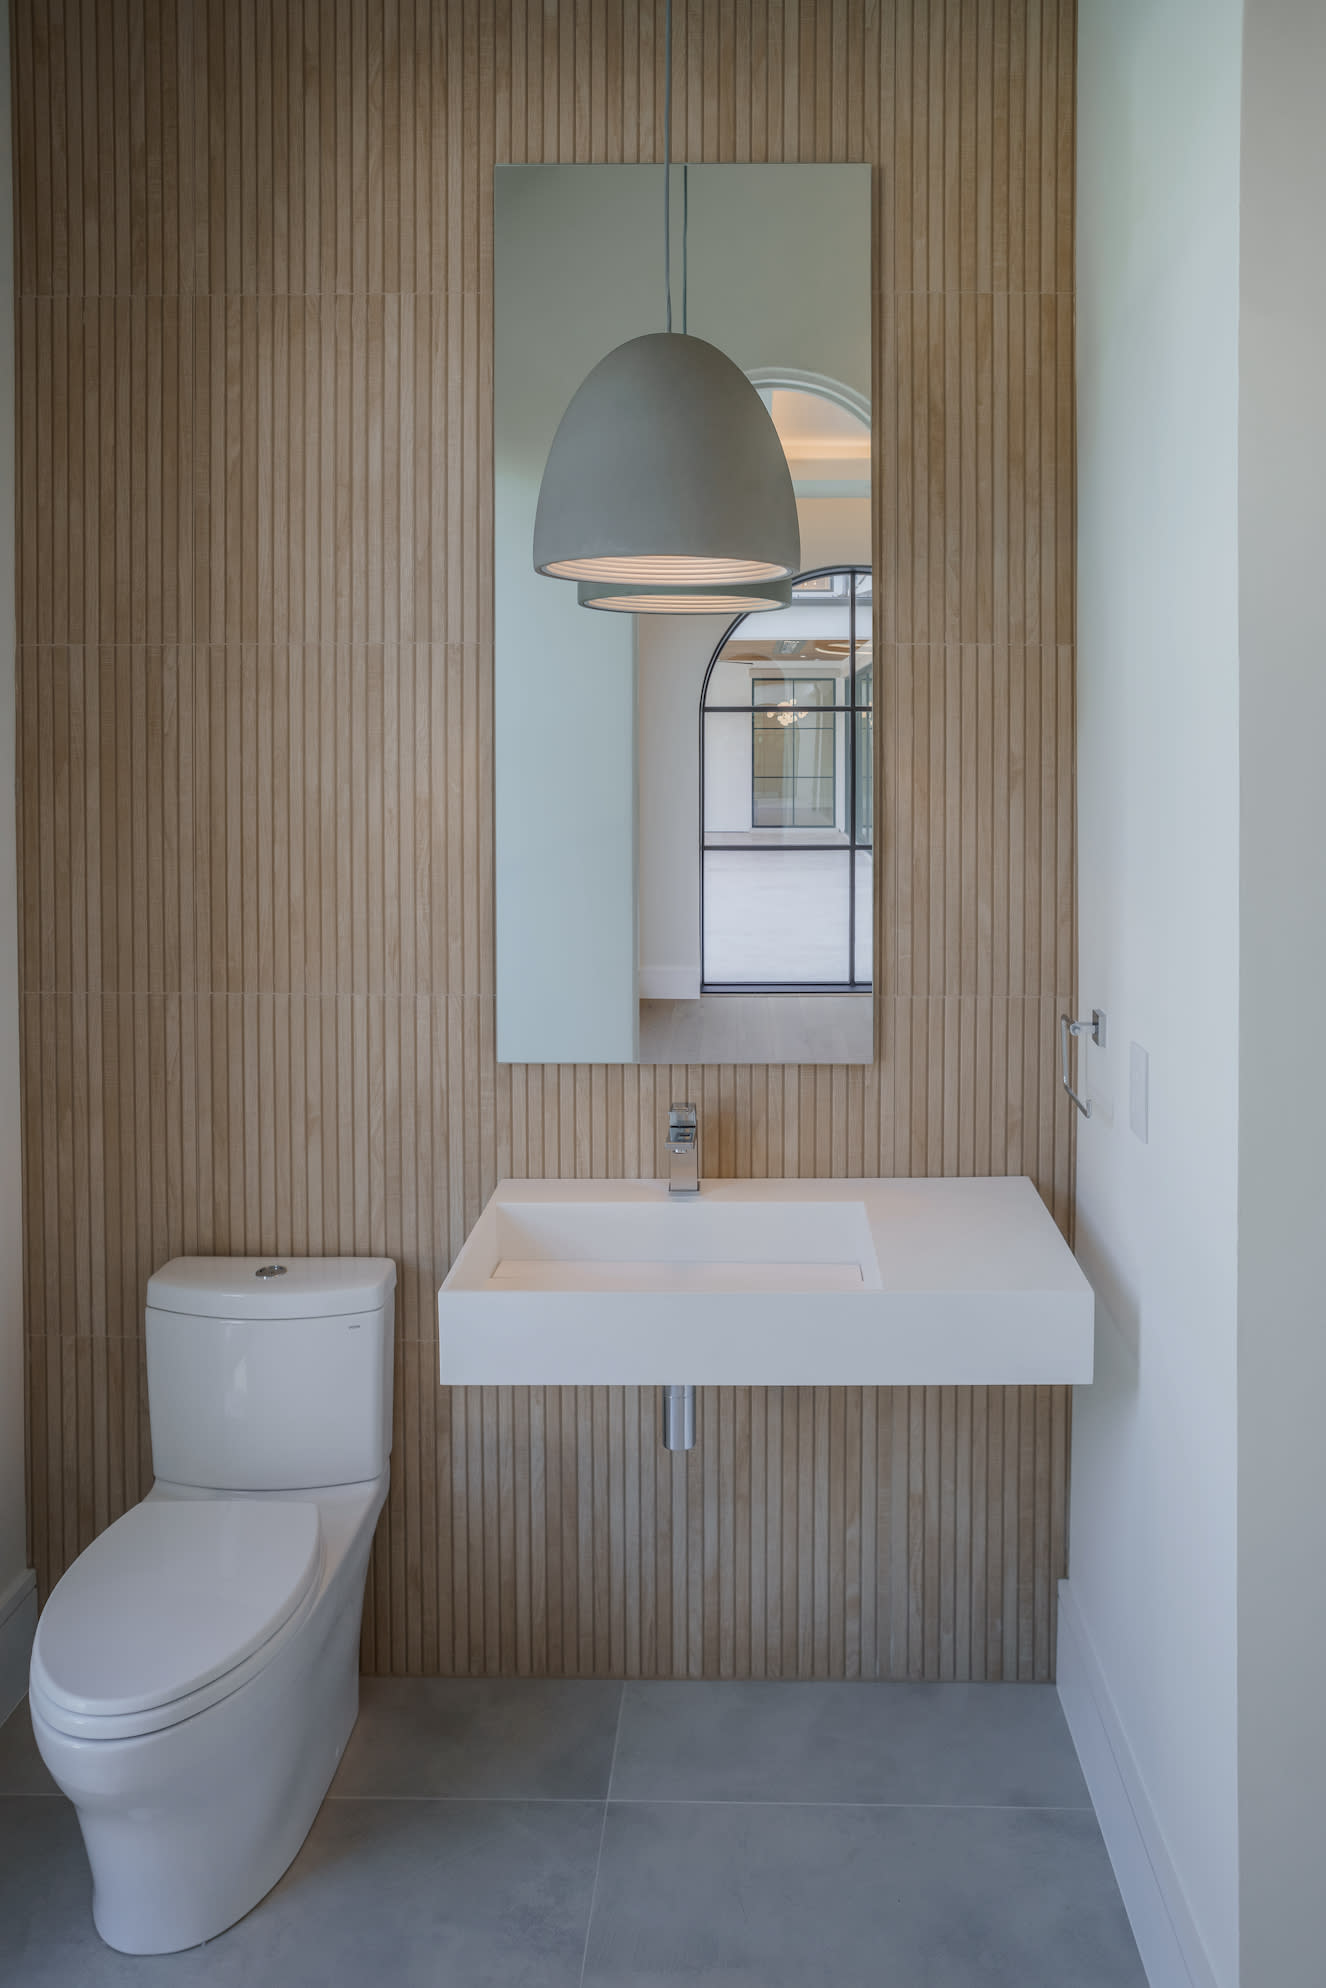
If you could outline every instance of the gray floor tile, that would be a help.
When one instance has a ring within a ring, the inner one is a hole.
[[[59,1793],[39,1754],[32,1730],[26,1697],[0,1729],[0,1794],[54,1794]]]
[[[335,1796],[430,1796],[544,1799],[601,1799],[606,1795],[621,1702],[621,1686],[613,1681],[365,1679],[361,1681],[360,1716],[331,1792]]]
[[[219,1965],[198,1980],[242,1988],[259,1981],[295,1988],[390,1982],[397,1988],[441,1988],[452,1983],[482,1988],[577,1988],[601,1832],[601,1804],[452,1803],[350,1801],[326,1804],[295,1867],[261,1909],[206,1951]]]
[[[96,1935],[91,1916],[91,1881],[74,1810],[64,1799],[2,1796],[0,1800],[0,1980],[9,1988],[101,1988],[101,1984],[132,1983],[141,1978],[141,1966],[109,1954]],[[105,1972],[105,1960],[116,1964]]]
[[[1003,1988],[1145,1988],[1145,1980],[1093,1815],[1040,1810],[920,1809],[610,1803],[585,1973],[585,1988],[693,1988],[698,1982],[740,1988]]]
[[[346,1801],[325,1805],[292,1871],[246,1919],[205,1947],[169,1957],[135,1958],[115,1954],[99,1941],[91,1920],[89,1878],[75,1819],[67,1803],[0,1799],[0,1979],[10,1988],[251,1988],[358,1988],[382,1982],[402,1988],[577,1988],[601,1830],[602,1805]]]
[[[828,1683],[661,1683],[627,1684],[611,1792],[613,1799],[867,1802],[1089,1807],[1089,1800],[1054,1687],[1011,1685]]]
[[[592,1895],[587,1988],[1068,1988],[1144,1988],[1144,1978],[1053,1694],[1026,1687],[795,1685],[629,1685],[525,1681],[364,1680],[362,1716],[336,1788],[288,1877],[238,1926],[191,1954],[146,1960],[116,1955],[100,1943],[91,1920],[91,1883],[73,1809],[48,1788],[24,1709],[0,1729],[0,1982],[25,1988],[356,1988],[386,1980],[398,1988],[577,1988]],[[605,1834],[602,1816],[620,1706],[623,1715]]]

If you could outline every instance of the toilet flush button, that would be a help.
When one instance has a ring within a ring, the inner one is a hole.
[[[257,1278],[268,1279],[287,1274],[287,1265],[273,1263],[260,1266],[254,1273]]]

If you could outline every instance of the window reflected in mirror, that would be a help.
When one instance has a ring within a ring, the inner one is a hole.
[[[673,1063],[870,1061],[873,1051],[874,674],[871,571],[863,565],[841,565],[801,575],[788,608],[737,618],[707,657],[697,658],[699,811],[692,858],[698,898],[698,966],[691,992],[675,999],[643,987],[640,1005],[640,1059]],[[674,863],[685,863],[676,816],[668,816],[667,847]],[[656,667],[675,671],[677,659],[660,654]],[[658,892],[650,891],[644,905],[651,912]]]
[[[735,621],[710,663],[702,696],[701,835],[701,993],[869,992],[872,984],[873,742],[873,668],[870,572],[860,567],[808,575],[797,584],[789,608]]]

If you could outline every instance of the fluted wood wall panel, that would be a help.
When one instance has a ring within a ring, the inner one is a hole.
[[[392,1671],[1043,1677],[1052,1671],[1055,1579],[1064,1565],[1069,1400],[1064,1390],[702,1390],[700,1447],[684,1459],[660,1451],[651,1391],[437,1388],[433,1292],[499,1176],[654,1174],[668,1096],[697,1097],[709,1170],[723,1174],[1030,1173],[1067,1229],[1073,1130],[1055,1080],[1055,1014],[1073,986],[1072,8],[1056,0],[676,0],[674,151],[698,160],[872,161],[880,832],[877,1060],[865,1068],[499,1067],[493,1054],[491,204],[494,161],[658,159],[664,109],[661,0],[14,0],[19,400],[19,794],[32,1549],[44,1585],[150,1481],[141,1324],[146,1275],[175,1252],[386,1252],[399,1262],[395,1477],[369,1580],[364,1662]]]

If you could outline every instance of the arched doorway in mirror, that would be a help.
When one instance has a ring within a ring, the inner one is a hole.
[[[663,1064],[868,1062],[873,1058],[873,685],[869,404],[850,388],[810,374],[773,370],[750,375],[770,410],[792,472],[802,543],[802,570],[789,607],[729,622],[664,616],[640,619],[637,629],[639,1056]]]
[[[860,996],[872,991],[874,796],[872,580],[870,568],[850,565],[800,575],[789,608],[734,620],[711,658],[703,684],[700,718],[701,993]]]

